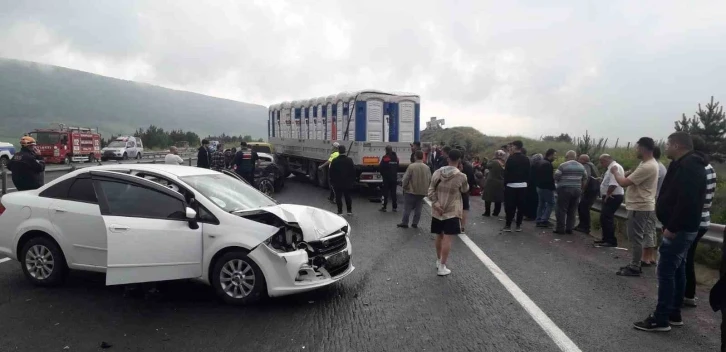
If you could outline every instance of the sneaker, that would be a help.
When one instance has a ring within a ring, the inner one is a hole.
[[[537,228],[546,228],[547,226],[547,224],[542,222],[538,222],[536,225]]]
[[[387,209],[385,208],[381,208],[380,207],[379,212],[387,212]]]
[[[412,223],[411,228],[417,229],[418,227],[418,225],[417,224],[413,224]]]
[[[337,215],[339,216],[343,216],[343,213],[342,212],[338,212]]]
[[[353,213],[351,212],[347,212],[348,217],[349,216],[353,216]]]
[[[437,259],[436,262],[436,268],[438,269],[441,265],[440,259]]]
[[[580,232],[586,234],[590,234],[590,230],[585,229],[576,227],[576,228],[572,229],[575,231]]]
[[[595,239],[594,244],[599,245],[601,245],[607,243],[606,241],[602,240],[596,240]]]
[[[655,265],[655,263],[641,261],[641,267],[650,267]]]
[[[400,228],[406,229],[410,227],[406,224],[397,224],[397,227]]]
[[[490,217],[491,216],[490,213],[483,213],[482,216],[485,217]]]
[[[682,327],[684,324],[683,320],[680,313],[672,313],[669,317],[669,323],[671,326]]]
[[[440,276],[446,276],[450,274],[451,274],[451,270],[447,268],[445,264],[440,264],[438,267],[437,275]]]
[[[683,306],[686,307],[693,307],[693,308],[697,307],[696,299],[695,297],[693,298],[684,298],[683,302]]]
[[[625,266],[627,267],[622,267],[616,274],[619,276],[637,277],[641,276],[642,272],[642,270],[633,268],[632,266]]]
[[[596,246],[601,247],[609,247],[613,248],[617,247],[617,245],[612,243],[604,242],[600,244],[596,244]]]
[[[501,230],[501,232],[512,232],[511,226],[504,226]]]
[[[500,218],[499,216],[498,221],[504,221],[505,219],[501,217]]]
[[[522,232],[522,230],[521,226],[516,226],[515,231],[516,232]]]
[[[556,230],[555,231],[554,229],[553,234],[562,235],[566,234],[565,233],[564,231]]]
[[[643,321],[634,323],[634,328],[644,331],[657,332],[666,332],[671,330],[670,324],[664,323],[660,324],[656,322],[655,318],[651,315]]]

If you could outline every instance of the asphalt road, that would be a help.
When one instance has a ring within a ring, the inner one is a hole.
[[[64,351],[97,351],[101,342],[110,343],[112,351],[549,351],[579,351],[716,351],[719,345],[719,317],[708,309],[706,288],[699,288],[701,307],[684,311],[685,327],[661,334],[634,331],[631,322],[644,318],[656,305],[655,269],[648,269],[643,278],[622,278],[613,274],[627,259],[627,252],[615,249],[595,249],[584,235],[557,236],[537,231],[528,223],[522,233],[499,234],[497,219],[481,220],[481,202],[473,199],[467,244],[460,238],[454,241],[449,267],[454,271],[448,278],[435,276],[433,238],[428,232],[431,216],[425,213],[419,230],[395,228],[401,213],[378,213],[378,205],[356,196],[351,224],[355,272],[339,283],[311,293],[269,300],[252,307],[230,307],[219,302],[207,286],[186,281],[161,284],[161,297],[154,299],[124,297],[122,287],[105,287],[103,274],[73,273],[64,287],[53,289],[36,288],[26,282],[17,262],[0,262],[0,351]],[[292,179],[277,197],[281,202],[313,205],[332,210],[325,191]],[[482,261],[482,254],[501,270],[493,270]],[[479,256],[471,248],[483,250]]]

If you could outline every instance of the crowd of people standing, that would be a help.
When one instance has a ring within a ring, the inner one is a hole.
[[[549,148],[544,155],[534,153],[528,157],[521,141],[515,141],[496,151],[492,160],[477,165],[475,185],[480,186],[485,207],[484,217],[494,216],[505,222],[501,232],[522,231],[523,219],[534,220],[537,228],[552,228],[555,235],[572,235],[575,231],[589,234],[591,230],[591,209],[598,197],[602,202],[600,217],[602,238],[593,242],[595,247],[618,247],[614,217],[624,202],[627,213],[626,233],[630,246],[631,260],[615,272],[618,276],[634,277],[641,276],[643,268],[657,265],[658,301],[653,313],[643,320],[634,323],[635,328],[646,331],[670,331],[672,326],[683,326],[681,307],[696,307],[694,258],[697,244],[710,227],[710,209],[716,187],[716,174],[705,151],[705,144],[701,138],[684,132],[676,132],[669,136],[663,152],[650,137],[642,137],[636,144],[637,156],[640,162],[633,170],[626,170],[609,154],[597,156],[601,169],[596,168],[589,155],[567,151],[563,162],[555,168],[553,164],[557,158],[557,151]],[[462,234],[465,219],[464,196],[469,191],[471,183],[463,169],[460,152],[446,147],[435,152],[431,164],[433,171],[427,197],[432,201],[432,217],[431,232],[437,235],[436,244],[438,275],[448,275],[451,271],[446,267],[452,235]],[[722,307],[725,294],[722,281],[714,289],[717,298],[710,301],[714,309]],[[667,169],[660,160],[662,152],[672,161]],[[550,220],[553,208],[556,214],[555,225]],[[505,212],[504,217],[499,217],[503,202]],[[662,231],[657,229],[657,221],[661,224]]]

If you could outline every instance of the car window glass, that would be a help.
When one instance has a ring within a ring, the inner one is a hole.
[[[67,197],[69,189],[74,182],[76,178],[71,178],[60,182],[50,187],[38,194],[42,197],[50,198],[63,199]]]
[[[97,203],[97,199],[93,185],[93,181],[89,178],[83,178],[81,179],[76,179],[69,189],[67,199],[77,201],[92,203]]]
[[[173,219],[184,220],[186,207],[182,201],[163,193],[147,188],[127,183],[108,181],[100,181],[101,187],[105,195],[108,205],[108,212],[114,216],[121,216],[151,218],[164,219]]]

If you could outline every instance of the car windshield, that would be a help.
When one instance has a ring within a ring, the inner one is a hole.
[[[37,144],[56,144],[60,142],[60,134],[52,132],[35,132],[28,134],[35,139]]]
[[[107,146],[107,147],[114,148],[122,148],[126,147],[126,142],[122,141],[111,141]]]
[[[252,150],[259,153],[271,153],[271,150],[269,146],[255,145],[253,147],[252,145]]]
[[[242,211],[277,205],[274,201],[254,188],[245,183],[231,176],[220,174],[189,176],[179,178],[222,209],[228,212]]]

